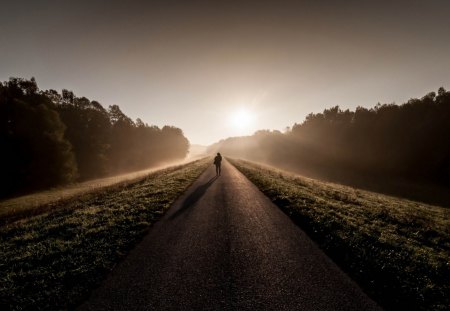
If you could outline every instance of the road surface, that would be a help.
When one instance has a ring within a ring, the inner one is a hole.
[[[144,239],[112,273],[79,310],[321,310],[381,310],[378,306],[362,292],[360,288],[346,275],[284,214],[232,165],[224,161],[222,167],[222,176],[216,178],[213,166],[204,173],[183,196],[179,198],[162,219],[154,225]]]

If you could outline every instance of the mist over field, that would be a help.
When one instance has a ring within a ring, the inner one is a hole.
[[[171,126],[160,128],[143,123],[140,119],[133,121],[121,111],[120,106],[112,105],[106,110],[99,102],[76,96],[73,92],[64,89],[61,93],[53,90],[39,90],[35,79],[12,78],[0,84],[0,111],[2,126],[0,133],[1,154],[2,182],[1,196],[5,197],[72,183],[164,166],[186,160],[194,160],[209,154],[219,152],[226,156],[256,161],[310,176],[445,205],[449,198],[445,193],[450,181],[450,93],[441,87],[437,92],[431,92],[419,99],[412,99],[402,105],[380,104],[372,108],[357,107],[354,111],[343,110],[337,106],[325,110],[321,113],[310,113],[302,123],[297,123],[283,131],[260,130],[249,136],[227,138],[209,146],[191,145],[181,129]],[[246,122],[245,115],[240,115],[239,123]]]
[[[450,4],[441,0],[419,1],[342,1],[338,4],[321,1],[257,1],[212,3],[205,1],[148,2],[144,1],[89,1],[65,2],[25,0],[5,3],[0,12],[0,82],[0,147],[6,151],[1,156],[2,181],[1,197],[137,170],[202,154],[202,147],[230,137],[251,136],[255,131],[268,129],[272,132],[260,132],[251,139],[230,139],[223,145],[224,153],[262,161],[304,173],[332,176],[355,175],[368,179],[376,176],[421,180],[446,184],[448,177],[445,143],[447,133],[441,128],[440,112],[413,104],[411,109],[390,107],[369,108],[378,103],[402,103],[448,84],[450,80],[449,40],[445,40],[450,24]],[[436,129],[426,122],[436,122]],[[286,125],[292,127],[284,134]]]
[[[227,138],[209,147],[209,153],[220,152],[228,156],[260,162],[315,177],[323,178],[415,198],[436,200],[440,203],[449,201],[448,194],[439,200],[433,191],[423,194],[419,193],[426,190],[426,186],[442,188],[439,194],[444,195],[450,183],[450,92],[440,87],[437,93],[431,92],[419,99],[412,99],[402,105],[388,104],[378,105],[370,109],[359,106],[353,111],[341,109],[337,106],[325,110],[321,113],[310,113],[303,122],[295,124],[284,132],[265,130],[261,130],[250,136]]]
[[[54,90],[40,90],[34,79],[13,78],[0,84],[0,158],[1,182],[0,197],[8,196],[70,183],[87,180],[155,167],[184,159],[189,151],[189,142],[180,129],[172,126],[165,126],[161,128],[143,123],[141,119],[134,121],[124,114],[118,105],[110,105],[106,110],[98,101],[92,101],[84,97],[78,97],[72,92],[64,89],[60,94]]]
[[[378,310],[448,311],[450,304],[450,93],[450,0],[409,1],[313,0],[204,1],[80,0],[74,1],[22,0],[1,2],[0,11],[0,310],[129,310],[147,308],[154,310]]]
[[[295,124],[283,131],[260,130],[249,136],[227,138],[208,147],[200,145],[191,145],[181,129],[171,126],[158,127],[145,124],[139,119],[133,121],[121,111],[119,106],[113,105],[106,109],[99,103],[65,90],[60,93],[53,90],[40,90],[35,80],[13,78],[0,84],[0,107],[2,127],[0,134],[1,154],[3,197],[75,182],[83,181],[161,166],[187,159],[194,160],[209,154],[219,152],[226,156],[241,158],[264,163],[309,176],[322,178],[419,199],[436,197],[436,191],[439,204],[448,200],[441,196],[450,182],[450,93],[441,87],[437,93],[431,92],[419,99],[412,99],[402,105],[380,104],[372,108],[357,107],[354,111],[343,110],[336,106],[319,113],[310,113],[303,122]],[[241,115],[240,123],[246,121]]]

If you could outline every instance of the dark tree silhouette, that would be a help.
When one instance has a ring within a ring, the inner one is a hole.
[[[63,90],[64,96],[59,98],[55,96],[59,101],[57,108],[62,120],[66,124],[67,128],[65,135],[72,144],[77,161],[78,168],[81,180],[88,179],[108,174],[109,172],[108,151],[110,147],[110,138],[111,126],[108,113],[97,101],[90,102],[86,97],[77,98],[70,92]],[[70,99],[65,101],[63,98]]]
[[[76,97],[72,91],[64,89],[61,94],[54,90],[40,91],[33,77],[31,80],[12,78],[8,81],[0,84],[0,145],[1,185],[0,196],[6,196],[21,192],[29,191],[80,180],[90,179],[116,173],[146,168],[160,163],[182,159],[187,155],[189,143],[181,130],[167,125],[161,129],[145,124],[139,119],[134,122],[121,111],[120,107],[116,105],[110,106],[108,110],[104,109],[101,104],[83,97]]]
[[[77,176],[76,164],[71,144],[64,136],[65,127],[59,116],[55,106],[49,98],[39,92],[34,79],[26,80],[14,78],[8,82],[0,83],[0,145],[1,185],[0,194],[4,196],[15,192],[44,188],[75,180]]]
[[[227,155],[263,162],[283,168],[320,177],[354,177],[372,180],[385,180],[393,179],[420,182],[438,183],[446,185],[450,185],[450,93],[440,87],[437,95],[433,91],[420,99],[412,99],[403,105],[387,104],[379,104],[371,109],[357,107],[355,111],[341,110],[338,106],[326,109],[321,113],[308,115],[302,123],[293,125],[291,129],[285,133],[266,131],[260,131],[251,136],[226,139],[210,147],[209,152],[214,153],[219,151]]]

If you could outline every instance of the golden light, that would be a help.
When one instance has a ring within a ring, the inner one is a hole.
[[[250,111],[244,108],[241,108],[237,110],[231,115],[230,122],[231,126],[236,129],[243,134],[247,130],[251,128],[255,120],[255,115]]]

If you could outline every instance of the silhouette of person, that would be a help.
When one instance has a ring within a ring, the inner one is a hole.
[[[216,167],[216,176],[219,176],[221,173],[221,165],[222,157],[220,153],[217,153],[217,154],[214,159],[214,164]]]

